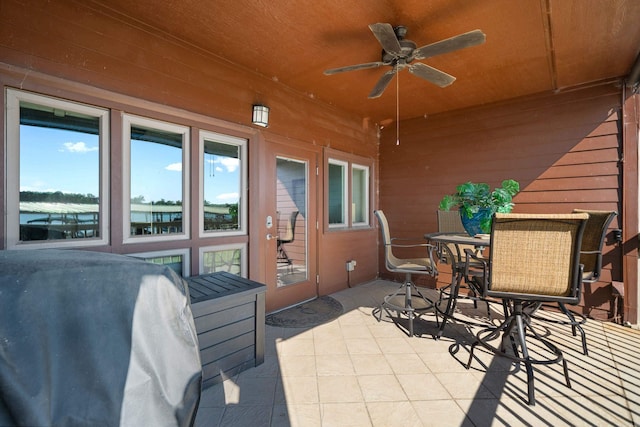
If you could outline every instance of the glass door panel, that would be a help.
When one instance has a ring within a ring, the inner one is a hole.
[[[276,279],[277,287],[283,287],[308,280],[307,226],[308,182],[308,162],[282,157],[276,157],[276,186],[277,236]]]

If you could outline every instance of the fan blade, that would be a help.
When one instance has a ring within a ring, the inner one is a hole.
[[[401,47],[393,28],[390,24],[386,23],[377,23],[369,25],[370,29],[381,45],[386,52],[397,55],[397,54],[401,53]]]
[[[477,45],[484,43],[486,38],[485,34],[480,30],[474,30],[457,36],[415,49],[412,55],[413,59],[423,59],[434,56]]]
[[[336,68],[325,70],[323,74],[328,75],[333,75],[333,74],[364,69],[375,68],[385,65],[383,62],[371,62],[369,63],[365,63],[354,65]]]
[[[369,99],[372,99],[380,97],[390,82],[394,75],[398,70],[394,67],[393,69],[385,73],[384,73],[368,96]]]
[[[451,84],[455,81],[455,77],[429,66],[422,63],[418,63],[408,66],[409,72],[436,85],[440,87],[445,87]]]

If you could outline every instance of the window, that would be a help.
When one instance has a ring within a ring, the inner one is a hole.
[[[200,135],[200,201],[200,237],[246,234],[247,212],[246,194],[247,188],[246,140],[229,136],[203,131]]]
[[[369,226],[369,221],[371,177],[370,171],[373,166],[373,162],[364,158],[330,149],[325,149],[326,167],[326,185],[327,191],[326,198],[328,225],[329,229],[343,229]]]
[[[352,183],[352,225],[368,225],[369,197],[369,167],[360,165],[353,164],[351,169]]]
[[[133,116],[125,115],[124,120],[123,166],[124,198],[123,204],[124,228],[130,232],[124,234],[124,242],[129,243],[146,240],[171,240],[188,238],[189,223],[188,180],[189,128],[182,126]]]
[[[244,277],[246,277],[246,244],[231,244],[229,245],[223,245],[201,248],[200,251],[200,263],[201,269],[200,274],[205,274],[224,271]]]
[[[347,189],[346,172],[348,168],[348,163],[329,158],[328,167],[328,210],[329,226],[347,226]]]
[[[141,259],[153,263],[168,266],[177,273],[181,277],[190,277],[189,260],[189,249],[182,249],[180,250],[159,251],[131,254],[129,256]]]
[[[7,117],[7,161],[6,224],[7,248],[30,247],[59,247],[100,245],[108,243],[109,211],[109,163],[108,110],[15,90],[9,88],[6,93]]]

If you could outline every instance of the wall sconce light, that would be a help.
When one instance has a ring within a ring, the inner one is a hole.
[[[269,107],[259,104],[255,104],[257,105],[253,105],[253,110],[252,123],[259,126],[264,127],[268,127],[269,113]]]

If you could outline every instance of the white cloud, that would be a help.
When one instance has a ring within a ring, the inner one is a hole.
[[[64,151],[76,153],[85,153],[98,150],[98,146],[92,147],[88,147],[85,142],[67,142],[63,144],[64,147],[65,148],[59,151]]]
[[[182,170],[182,163],[172,163],[174,164],[170,164],[165,167],[165,170],[181,172]]]
[[[233,172],[238,168],[240,163],[239,159],[227,157],[225,157],[218,161],[216,159],[216,163],[219,163],[226,168],[227,172]]]
[[[216,198],[220,200],[230,200],[228,199],[234,200],[238,200],[239,196],[239,194],[237,193],[222,193],[224,194],[217,195],[217,197]]]

